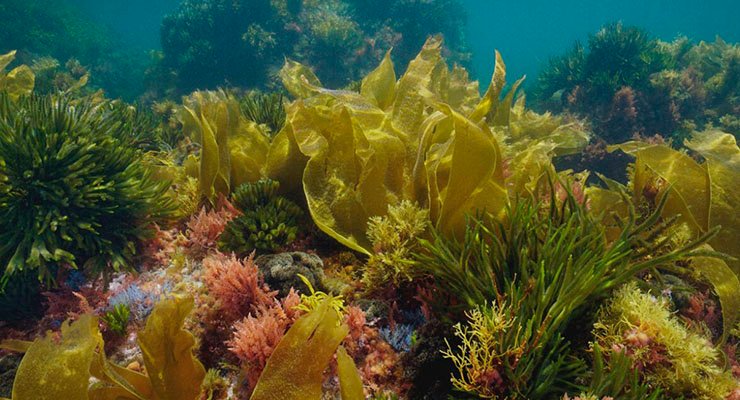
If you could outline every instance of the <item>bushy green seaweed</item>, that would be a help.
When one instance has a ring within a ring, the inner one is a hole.
[[[102,317],[103,322],[105,323],[109,330],[119,335],[125,335],[131,314],[129,306],[123,302],[115,305],[112,309],[106,312]]]
[[[298,219],[304,212],[293,202],[283,197],[275,195],[280,185],[277,181],[263,179],[254,183],[243,184],[234,192],[233,197],[234,205],[243,213],[228,224],[219,239],[219,246],[222,250],[244,254],[254,250],[267,251],[273,251],[292,242],[298,233]]]
[[[266,125],[269,129],[270,135],[273,136],[279,132],[285,124],[286,114],[284,104],[285,98],[281,92],[266,93],[254,91],[240,98],[241,111],[247,119],[257,123]]]
[[[712,235],[706,235],[671,251],[655,254],[644,248],[643,235],[660,228],[658,211],[639,223],[632,217],[625,221],[624,229],[617,240],[607,244],[604,228],[570,195],[561,203],[554,200],[544,204],[524,199],[509,207],[503,223],[488,214],[471,219],[463,239],[459,241],[446,238],[436,231],[433,240],[423,242],[427,253],[420,255],[420,261],[436,279],[437,286],[445,293],[458,301],[460,306],[446,304],[440,309],[450,311],[459,308],[473,310],[467,328],[459,325],[457,331],[464,343],[459,349],[450,349],[448,355],[458,366],[458,389],[499,398],[546,398],[554,393],[566,391],[570,382],[583,372],[583,365],[575,361],[564,333],[567,326],[582,314],[592,301],[606,297],[610,291],[641,272],[660,264],[686,258]],[[484,352],[473,352],[470,348],[480,348]]]
[[[137,241],[150,235],[153,231],[155,222],[164,222],[171,209],[171,202],[165,195],[168,184],[154,181],[142,163],[140,153],[115,138],[125,126],[118,114],[105,111],[106,103],[99,104],[89,100],[72,103],[67,98],[52,96],[30,96],[12,103],[6,95],[0,95],[0,238],[0,258],[3,268],[2,282],[4,286],[16,273],[34,270],[39,279],[52,284],[59,266],[85,267],[97,272],[109,272],[132,267],[131,263],[137,252]]]
[[[671,42],[659,41],[641,29],[614,23],[605,26],[589,38],[587,47],[577,43],[574,48],[562,56],[552,59],[540,74],[533,92],[538,106],[555,112],[566,111],[589,119],[597,136],[609,143],[618,143],[637,136],[648,137],[659,135],[679,146],[692,130],[719,127],[736,135],[740,133],[736,115],[740,109],[738,93],[740,88],[740,47],[718,39],[712,43],[702,42],[695,44],[682,36]]]

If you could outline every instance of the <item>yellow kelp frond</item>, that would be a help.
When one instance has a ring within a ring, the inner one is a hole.
[[[720,232],[707,242],[716,250],[736,258],[727,262],[717,259],[696,258],[692,266],[713,285],[722,305],[723,317],[723,340],[740,316],[740,283],[737,278],[740,274],[737,258],[740,254],[737,245],[740,240],[740,225],[736,208],[740,198],[735,188],[740,176],[737,165],[740,151],[732,136],[718,131],[694,133],[693,140],[685,143],[707,159],[701,164],[688,155],[664,145],[655,145],[638,142],[630,142],[610,147],[610,150],[619,149],[636,157],[631,178],[632,204],[653,207],[658,200],[667,195],[662,213],[664,220],[676,219],[679,225],[685,226],[692,237],[697,237],[721,226]]]
[[[185,319],[190,313],[193,307],[193,299],[176,297],[171,299],[165,299],[156,306],[147,320],[145,328],[138,334],[138,342],[142,352],[146,369],[156,399],[165,400],[189,400],[196,399],[200,392],[200,384],[205,376],[205,370],[203,366],[193,355],[193,349],[195,345],[195,338],[191,333],[183,329]]]
[[[529,180],[524,174],[533,173],[537,182],[546,171],[552,170],[550,160],[553,155],[571,152],[585,145],[588,135],[548,114],[542,116],[526,111],[521,101],[512,112],[512,106],[518,83],[499,101],[505,82],[505,67],[499,53],[489,89],[483,98],[479,95],[477,82],[470,82],[466,71],[459,66],[449,70],[441,54],[441,38],[431,37],[398,80],[389,54],[363,81],[360,93],[322,88],[309,76],[306,68],[291,61],[280,72],[287,87],[300,98],[287,106],[287,123],[271,144],[266,171],[268,176],[288,185],[294,192],[296,179],[301,179],[309,210],[317,226],[343,244],[355,250],[371,254],[371,242],[366,238],[367,222],[371,216],[385,216],[388,206],[407,200],[428,210],[432,224],[452,236],[464,231],[466,215],[482,209],[499,216],[508,203],[509,195],[504,170],[505,159],[498,138],[504,138],[510,147],[532,151],[518,168],[513,185],[522,188]],[[488,123],[497,123],[494,133]]]
[[[74,322],[63,323],[60,335],[48,335],[35,341],[29,346],[16,374],[12,396],[13,400],[39,399],[102,400],[196,400],[206,371],[192,353],[195,340],[190,333],[182,329],[185,318],[194,306],[192,298],[176,296],[162,301],[154,309],[148,318],[146,327],[138,336],[148,376],[113,364],[105,358],[103,338],[99,330],[97,318],[87,313]]]
[[[296,321],[281,340],[268,360],[250,400],[320,400],[322,395],[323,374],[341,342],[348,333],[348,328],[333,309],[329,300],[325,300],[316,308]]]
[[[736,245],[740,240],[740,222],[738,218],[737,207],[740,202],[740,194],[735,188],[740,178],[740,150],[732,135],[718,131],[695,132],[692,140],[685,142],[687,146],[701,155],[707,161],[700,163],[686,154],[676,151],[665,145],[651,145],[632,141],[609,149],[619,149],[636,157],[632,180],[634,202],[637,204],[647,196],[668,192],[669,196],[663,213],[666,218],[678,215],[680,221],[686,223],[694,233],[703,233],[718,225],[722,226],[721,233],[708,242],[717,250],[724,252],[736,258],[740,258],[740,251]],[[740,273],[740,264],[733,260],[732,265],[736,273]]]
[[[670,397],[677,396],[700,399],[723,399],[739,384],[733,377],[731,372],[721,367],[720,352],[712,346],[708,339],[686,328],[677,317],[673,316],[665,299],[657,299],[651,295],[640,291],[634,283],[625,286],[616,292],[614,298],[600,313],[594,332],[602,348],[620,349],[632,359],[633,366],[641,371],[642,378],[663,389]]]
[[[396,76],[391,56],[391,52],[388,51],[381,63],[376,69],[363,78],[360,92],[362,96],[370,100],[373,104],[381,109],[386,110],[393,102],[395,98],[396,80]]]
[[[685,153],[680,152],[664,145],[654,145],[638,142],[628,142],[623,144],[610,147],[610,149],[619,149],[635,157],[635,161],[632,179],[633,199],[634,204],[640,204],[646,193],[655,193],[662,194],[668,191],[669,196],[664,209],[664,216],[668,217],[680,214],[680,221],[687,224],[695,232],[708,232],[710,225],[710,205],[711,201],[710,178],[707,169]],[[655,199],[646,199],[651,202]]]
[[[60,338],[57,338],[49,332],[46,337],[37,339],[29,348],[19,366],[13,386],[12,399],[17,400],[33,399],[44,400],[56,400],[61,399],[78,400],[85,400],[89,398],[87,392],[90,379],[90,367],[95,357],[96,351],[102,351],[103,345],[103,340],[98,328],[97,318],[91,315],[85,315],[73,323],[66,322],[62,326]]]
[[[500,54],[497,50],[495,53],[495,61],[494,72],[487,90],[485,94],[469,117],[472,120],[477,122],[490,114],[495,115],[499,102],[500,95],[505,85],[506,67]]]
[[[236,99],[222,91],[198,91],[185,98],[180,115],[185,133],[201,146],[198,174],[201,195],[213,202],[218,194],[228,195],[232,189],[244,183],[256,181],[262,177],[262,171],[266,164],[269,145],[269,138],[256,123],[246,120],[241,113]]]
[[[709,175],[711,196],[710,226],[721,225],[723,230],[709,242],[715,249],[733,256],[736,260],[729,262],[736,274],[740,275],[740,222],[740,214],[737,209],[740,204],[740,191],[737,190],[737,186],[740,181],[740,150],[733,135],[715,130],[694,133],[691,140],[686,142],[686,146],[700,154],[706,161],[704,165]]]
[[[279,73],[279,76],[284,86],[289,93],[296,98],[306,98],[311,96],[314,92],[314,88],[321,87],[321,82],[311,69],[293,60],[286,59],[285,63]]]
[[[552,147],[552,154],[558,156],[578,153],[589,143],[590,135],[579,121],[566,121],[565,117],[555,116],[548,112],[540,114],[525,108],[525,97],[521,95],[510,111],[510,123],[508,131],[508,142],[514,152],[522,151],[528,148],[532,143],[549,143]]]
[[[26,65],[21,65],[6,73],[5,69],[15,58],[16,51],[14,50],[6,54],[0,56],[0,91],[7,91],[11,99],[14,100],[23,95],[29,95],[33,90],[35,83],[35,76],[31,68]]]
[[[340,345],[337,351],[337,374],[339,379],[340,387],[341,400],[364,400],[365,396],[363,390],[363,386],[360,374],[353,360],[344,347]]]
[[[416,58],[410,62],[406,71],[400,78],[396,86],[396,97],[391,112],[391,118],[395,127],[406,134],[412,136],[418,133],[425,117],[425,106],[431,100],[440,100],[439,93],[435,88],[440,89],[444,84],[440,78],[446,78],[447,68],[441,55],[441,38],[429,38]]]

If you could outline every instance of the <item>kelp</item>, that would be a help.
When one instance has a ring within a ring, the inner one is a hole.
[[[343,400],[351,400],[362,399],[362,383],[354,363],[340,344],[349,331],[347,325],[342,323],[341,316],[334,307],[335,302],[333,298],[325,298],[318,306],[296,321],[281,340],[270,357],[250,400],[318,400],[322,398],[323,375],[335,353],[337,353],[339,364],[338,372]]]
[[[87,313],[76,321],[63,323],[60,336],[50,334],[31,343],[1,342],[0,347],[12,350],[22,350],[27,345],[26,353],[18,369],[13,388],[12,400],[28,399],[111,400],[193,400],[198,397],[205,371],[201,363],[193,357],[192,351],[195,341],[193,335],[183,329],[184,319],[193,308],[193,299],[188,297],[174,297],[162,301],[154,308],[143,331],[139,333],[139,342],[148,376],[113,364],[105,358],[103,337],[98,328],[98,319]]]
[[[663,220],[673,219],[688,229],[690,236],[699,236],[721,226],[720,232],[709,240],[707,251],[716,250],[734,258],[729,260],[701,257],[694,258],[691,266],[713,285],[719,297],[723,312],[723,339],[740,317],[740,264],[737,244],[740,240],[740,224],[735,207],[740,203],[740,197],[734,187],[740,179],[740,151],[732,135],[714,130],[694,133],[692,140],[686,141],[686,145],[704,158],[705,162],[698,162],[687,154],[663,145],[657,145],[638,142],[630,142],[610,147],[611,151],[619,149],[635,157],[635,162],[631,172],[630,202],[636,205],[649,204],[665,194],[666,200],[662,213]],[[624,215],[624,201],[617,198],[618,184],[610,181],[611,189],[589,189],[589,196],[594,212],[613,212]]]
[[[23,95],[29,95],[33,90],[35,83],[35,75],[29,66],[25,65],[21,65],[13,69],[6,73],[5,70],[8,65],[14,61],[16,52],[15,50],[0,56],[0,91],[6,91],[13,101]]]
[[[504,161],[509,142],[517,142],[518,137],[529,138],[526,146],[537,148],[539,157],[529,163],[538,175],[543,175],[556,148],[574,149],[574,143],[585,145],[583,131],[571,138],[573,132],[561,128],[561,121],[523,111],[523,101],[512,109],[517,82],[503,100],[498,100],[505,83],[505,68],[499,53],[491,84],[483,98],[479,96],[476,82],[470,82],[464,69],[457,67],[450,71],[441,55],[441,39],[430,38],[402,76],[397,80],[391,57],[387,55],[376,69],[363,79],[360,93],[322,88],[316,78],[307,68],[289,61],[280,73],[286,87],[298,99],[288,106],[286,126],[273,140],[265,173],[283,183],[290,182],[286,188],[296,190],[295,182],[300,178],[311,216],[321,229],[348,247],[370,254],[371,245],[365,234],[369,217],[385,215],[389,206],[408,199],[429,210],[433,224],[448,234],[459,234],[464,230],[466,214],[482,208],[499,216],[508,202],[509,186],[523,186],[505,179]]]
[[[223,91],[199,91],[184,99],[184,105],[180,114],[184,131],[201,147],[199,159],[192,156],[188,163],[192,166],[196,166],[201,196],[213,202],[219,194],[228,195],[232,189],[244,183],[257,181],[262,175],[270,142],[268,136],[256,122],[248,121],[241,113],[238,101]]]

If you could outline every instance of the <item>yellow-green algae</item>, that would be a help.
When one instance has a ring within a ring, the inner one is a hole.
[[[647,381],[664,389],[672,396],[686,396],[690,398],[720,400],[729,394],[738,384],[729,371],[722,368],[719,350],[715,349],[707,338],[686,328],[669,310],[665,300],[658,299],[640,291],[635,283],[630,283],[618,290],[608,304],[601,310],[594,332],[599,341],[609,347],[625,345],[634,353],[630,357],[636,362],[648,366],[641,372]],[[650,349],[658,349],[658,357]]]
[[[341,314],[336,312],[331,299],[324,299],[316,308],[297,320],[281,340],[268,360],[250,400],[320,400],[322,393],[323,374],[341,342],[348,333],[348,327],[341,320]]]
[[[410,199],[429,211],[433,225],[450,234],[460,234],[464,230],[466,214],[480,208],[499,215],[508,203],[509,194],[530,193],[552,169],[550,161],[553,154],[566,154],[585,146],[589,136],[578,128],[548,114],[540,115],[524,110],[523,99],[513,105],[517,83],[503,100],[499,99],[505,80],[505,67],[499,55],[490,87],[483,97],[479,96],[476,82],[470,82],[465,71],[459,68],[450,71],[441,55],[441,40],[431,37],[398,81],[389,55],[363,80],[360,93],[322,88],[307,69],[292,62],[286,65],[281,73],[285,86],[299,99],[287,106],[287,124],[272,142],[265,173],[285,185],[286,190],[303,191],[316,225],[344,245],[370,255],[372,246],[366,234],[369,217],[386,215],[388,206]],[[516,157],[511,176],[506,178],[504,172],[504,157]]]
[[[97,318],[85,313],[75,322],[63,324],[60,335],[48,334],[30,344],[18,369],[13,388],[12,400],[44,399],[87,400],[195,400],[200,393],[200,387],[205,375],[204,366],[191,354],[195,341],[193,335],[183,329],[184,320],[193,308],[193,298],[176,296],[161,301],[154,309],[147,321],[146,326],[139,334],[139,343],[148,375],[144,375],[112,364],[105,358],[103,338],[98,328]],[[17,350],[23,347],[17,342],[3,342],[2,347]]]
[[[732,135],[714,129],[702,132],[695,132],[691,140],[684,144],[705,158],[705,162],[698,162],[687,154],[665,146],[634,141],[612,146],[611,150],[619,149],[636,157],[631,173],[631,188],[632,202],[638,205],[651,199],[645,199],[651,192],[655,197],[668,196],[661,215],[666,219],[676,218],[688,232],[687,238],[701,235],[721,226],[720,232],[709,240],[708,250],[717,250],[734,257],[727,261],[715,258],[695,257],[691,266],[712,284],[719,297],[723,314],[723,341],[740,317],[740,255],[737,244],[740,240],[740,225],[736,208],[740,201],[740,195],[734,187],[740,180],[740,149]],[[624,216],[626,212],[626,205],[619,197],[620,186],[614,182],[607,182],[611,189],[590,188],[587,192],[590,198],[592,209],[595,213],[615,213]],[[681,236],[674,231],[675,240]]]
[[[23,95],[28,95],[32,92],[35,85],[35,76],[31,68],[26,65],[21,65],[13,69],[6,73],[5,70],[8,65],[14,61],[16,51],[14,50],[6,54],[0,55],[0,91],[5,91],[9,94],[10,98],[14,100]]]

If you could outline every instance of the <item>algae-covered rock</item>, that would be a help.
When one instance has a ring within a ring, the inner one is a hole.
[[[323,272],[323,262],[317,255],[301,252],[288,252],[276,254],[259,256],[255,261],[264,277],[265,282],[271,289],[279,291],[279,296],[283,297],[287,295],[292,287],[303,291],[306,289],[305,285],[301,280],[298,274],[305,276],[314,288],[319,291],[326,291],[325,282],[325,276]]]

